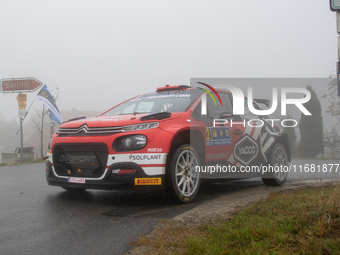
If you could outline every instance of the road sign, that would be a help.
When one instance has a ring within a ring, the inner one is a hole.
[[[20,118],[24,118],[26,114],[26,109],[25,108],[23,109],[19,109],[18,113],[18,117]]]
[[[330,7],[331,11],[340,11],[340,0],[330,0]]]
[[[18,105],[19,105],[19,109],[25,109],[27,105],[25,102],[19,102]]]
[[[42,82],[34,78],[15,78],[13,79],[2,79],[1,82],[1,92],[4,93],[8,93],[27,92],[32,92],[36,90],[40,87],[42,86]]]
[[[27,94],[23,94],[21,93],[17,95],[17,101],[20,102],[27,102]]]

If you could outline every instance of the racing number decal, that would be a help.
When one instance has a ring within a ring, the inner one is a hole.
[[[228,145],[232,143],[232,140],[229,127],[212,127],[210,128],[206,128],[206,146],[207,146]]]
[[[206,128],[206,140],[211,140],[210,135],[210,133],[209,128]]]
[[[211,140],[211,133],[210,128],[206,128],[206,140]],[[228,129],[222,128],[225,129],[225,137],[230,137],[230,131],[228,127]],[[218,135],[217,136],[217,131],[215,128],[213,131],[213,138],[216,138]],[[220,136],[224,137],[223,136],[223,134],[220,134]]]

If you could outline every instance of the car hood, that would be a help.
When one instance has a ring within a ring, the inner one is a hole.
[[[137,124],[157,121],[158,122],[175,119],[179,118],[182,114],[183,113],[171,113],[171,116],[169,118],[165,118],[160,120],[156,119],[153,119],[141,121],[140,118],[146,116],[151,115],[149,114],[132,114],[126,115],[106,116],[102,116],[86,118],[79,118],[73,119],[63,123],[60,127],[63,128],[76,128],[81,126],[85,124],[89,127],[104,127],[121,126]]]

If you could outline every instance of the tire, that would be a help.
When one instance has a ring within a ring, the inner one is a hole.
[[[273,148],[273,152],[272,152],[268,163],[274,168],[271,169],[275,169],[275,167],[282,166],[288,166],[288,158],[286,150],[282,144],[278,143],[276,144],[275,144]],[[286,172],[282,170],[283,171],[273,171],[273,170],[267,173],[267,175],[261,180],[268,186],[279,186],[283,185],[286,181],[288,175],[288,171]]]
[[[199,172],[195,172],[195,166],[200,166],[200,161],[197,153],[193,147],[187,144],[183,144],[177,148],[173,154],[168,168],[166,174],[166,196],[172,200],[183,203],[187,203],[192,201],[196,196],[198,192],[200,184]]]
[[[80,193],[86,191],[86,188],[76,188],[62,187],[63,189],[69,192],[76,193]]]

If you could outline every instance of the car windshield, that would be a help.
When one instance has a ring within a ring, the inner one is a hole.
[[[145,113],[172,112],[170,113],[179,112],[183,112],[187,111],[190,106],[198,97],[202,93],[199,91],[195,91],[195,92],[187,90],[177,90],[175,91],[170,91],[158,92],[142,95],[125,102],[115,107],[109,111],[103,114],[102,116],[108,116]]]

